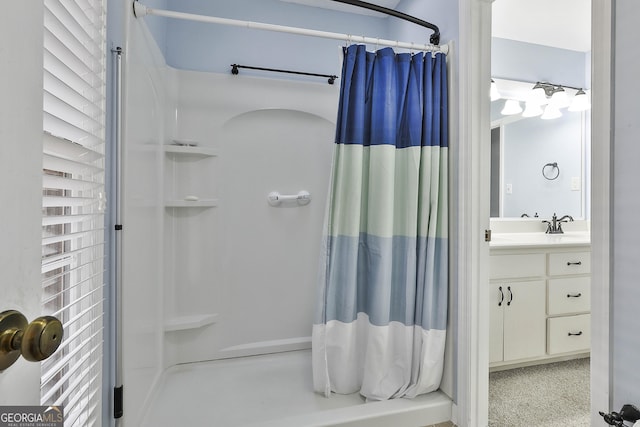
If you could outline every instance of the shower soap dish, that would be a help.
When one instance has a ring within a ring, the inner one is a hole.
[[[196,147],[198,146],[198,142],[197,141],[189,140],[178,140],[174,139],[172,142],[173,145],[182,146]]]

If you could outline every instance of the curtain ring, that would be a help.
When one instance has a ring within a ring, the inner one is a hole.
[[[542,174],[546,180],[554,180],[558,178],[559,176],[560,170],[556,161],[552,163],[548,163],[543,166],[542,170]],[[546,170],[549,166],[550,167],[557,170],[554,177],[552,174],[548,174]]]
[[[376,40],[375,51],[378,51],[379,47],[379,41],[380,39],[379,36]]]

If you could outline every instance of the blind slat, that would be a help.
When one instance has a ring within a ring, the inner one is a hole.
[[[103,218],[103,214],[99,213],[100,214],[86,214],[64,215],[53,215],[43,216],[42,223],[43,226],[59,225],[66,224],[71,224],[83,222],[88,221],[95,221]]]
[[[99,80],[102,76],[99,73],[103,66],[99,58],[89,58],[92,59],[91,63],[86,62],[80,57],[80,53],[74,50],[68,46],[53,33],[49,28],[45,27],[44,47],[57,57],[69,65],[69,67],[78,75],[88,74],[93,79],[98,79],[98,84],[102,84]]]
[[[53,196],[43,196],[42,200],[43,200],[42,206],[46,208],[51,207],[77,207],[88,206],[99,203],[99,201],[92,197],[75,197]]]
[[[103,188],[103,184],[98,182],[88,181],[61,177],[48,174],[43,174],[43,188],[46,189],[65,190],[82,191],[98,190]]]
[[[47,375],[43,375],[40,381],[43,386],[54,380],[60,371],[64,368],[68,361],[67,357],[74,357],[78,352],[68,351],[66,356],[58,360],[54,360],[53,367],[49,368]],[[76,332],[70,337],[64,339],[66,345],[62,349],[63,352],[71,347],[77,348],[78,350],[82,348],[83,343],[91,341],[84,339],[80,340],[76,339],[81,336],[85,332],[94,325],[89,322]],[[64,327],[68,327],[67,323]]]
[[[102,332],[103,328],[104,254],[105,107],[105,71],[106,57],[105,0],[44,0],[43,99],[43,126],[42,267],[43,305],[46,311],[63,319],[66,335],[56,353],[41,365],[42,372],[41,405],[64,405],[66,414],[65,425],[90,425],[96,418],[96,407],[101,404]]]
[[[79,162],[88,163],[92,163],[100,159],[104,158],[104,154],[100,152],[74,141],[58,137],[45,132],[43,140],[43,152],[58,157]]]
[[[85,254],[89,255],[92,250],[100,249],[104,246],[102,242],[96,244],[87,246],[83,248],[62,253],[57,255],[44,258],[43,261],[41,272],[44,273],[69,265],[76,262],[77,257]]]
[[[101,167],[74,161],[44,153],[43,158],[43,168],[48,170],[61,172],[69,174],[81,175],[94,174],[98,174],[104,172]]]
[[[89,147],[103,145],[103,134],[94,134],[85,129],[78,127],[71,123],[66,122],[55,115],[47,111],[44,111],[43,116],[43,127],[45,131],[73,141]]]
[[[69,403],[66,404],[72,412],[76,402],[90,389],[90,382],[84,382],[84,380],[91,372],[90,367],[87,367],[78,374],[74,376],[74,380],[67,386],[62,394],[58,399],[61,406],[66,399],[70,398]],[[66,418],[65,422],[69,422],[70,420]],[[95,346],[96,350],[100,346]],[[98,363],[96,359],[94,363]],[[73,395],[70,394],[74,391]]]
[[[74,46],[74,50],[81,52],[84,50],[89,53],[99,56],[101,51],[100,46],[94,41],[92,36],[87,31],[87,30],[70,11],[65,8],[62,2],[59,1],[55,2],[49,2],[45,11],[45,18],[44,25],[54,32],[59,31],[65,33],[69,33],[57,37],[60,39],[67,39],[72,43],[81,45],[79,46]]]
[[[77,239],[90,238],[92,241],[94,237],[102,238],[102,234],[104,233],[104,228],[94,228],[86,231],[71,233],[59,234],[43,237],[42,242],[43,246],[66,241]]]
[[[91,343],[91,339],[99,335],[102,331],[95,331],[90,338],[85,340],[67,354],[62,358],[56,361],[54,365],[48,368],[48,373],[41,376],[44,378],[49,376],[49,372],[56,374],[60,371],[76,356],[89,344]]]
[[[104,100],[103,94],[97,90],[91,83],[85,80],[83,75],[78,75],[65,63],[60,59],[56,57],[50,52],[45,50],[44,61],[47,66],[45,69],[45,74],[51,74],[57,80],[72,88],[75,91],[82,94],[89,99],[93,100],[93,103],[100,106]]]
[[[74,285],[64,289],[58,292],[56,292],[43,299],[42,303],[45,304],[51,302],[65,294],[75,291],[80,287],[88,282],[97,278],[102,274],[103,274],[103,270],[100,269],[97,273],[90,273],[90,276],[83,280],[74,284]],[[79,271],[78,269],[72,269],[68,274],[75,273]],[[87,266],[87,264],[84,265]]]

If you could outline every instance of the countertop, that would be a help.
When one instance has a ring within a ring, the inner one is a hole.
[[[590,231],[570,231],[562,234],[547,234],[543,232],[528,232],[496,233],[492,233],[490,248],[523,248],[534,247],[579,246],[590,245]]]

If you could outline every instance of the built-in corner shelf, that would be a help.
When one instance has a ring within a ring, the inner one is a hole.
[[[218,204],[218,199],[203,199],[193,200],[177,199],[172,200],[165,200],[165,207],[170,208],[187,208],[191,207],[208,208],[216,207]]]
[[[212,148],[206,147],[187,145],[181,145],[169,144],[164,146],[165,153],[185,154],[202,156],[205,157],[214,157],[218,155],[218,150]]]
[[[201,327],[216,323],[219,316],[218,314],[198,314],[194,315],[177,316],[166,320],[163,328],[166,332],[177,331],[201,328]]]

